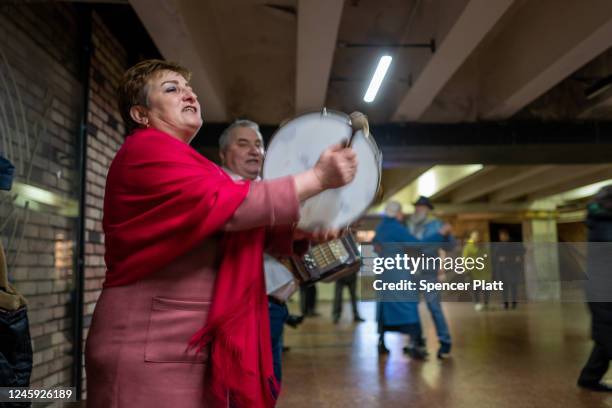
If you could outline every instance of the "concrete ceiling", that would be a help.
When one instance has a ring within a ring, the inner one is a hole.
[[[594,96],[592,87],[612,75],[612,0],[170,0],[128,0],[164,57],[182,63],[193,70],[193,84],[203,104],[207,122],[228,122],[237,117],[246,117],[263,124],[275,125],[301,112],[325,107],[346,112],[357,110],[365,112],[373,124],[415,122],[440,124],[491,121],[612,119],[612,89],[601,88]],[[552,165],[543,160],[541,165],[485,166],[476,173],[450,184],[433,196],[436,201],[456,205],[484,203],[503,205],[521,200],[534,200],[612,177],[608,165]],[[414,163],[387,163],[383,177],[386,198],[422,175],[430,167]],[[395,58],[374,104],[363,103],[363,96],[379,57],[386,52]],[[424,47],[397,47],[404,44],[420,44]],[[435,43],[435,52],[426,47],[433,39]]]
[[[488,203],[494,208],[498,205],[543,199],[584,186],[612,179],[612,165],[607,164],[599,165],[519,165],[485,166],[480,170],[450,185],[432,195],[433,202],[460,205],[478,203]]]
[[[602,56],[612,45],[612,2],[607,0],[195,0],[129,0],[164,57],[181,62],[194,71],[194,84],[204,104],[207,119],[212,122],[224,122],[238,116],[249,117],[262,123],[275,124],[300,112],[326,107],[348,112],[362,109],[374,123],[416,121],[432,123],[465,122],[493,119],[507,119],[527,110],[530,118],[548,118],[581,95],[589,83],[576,86],[573,93],[561,92],[561,100],[544,96],[558,88],[567,89],[566,80]],[[375,102],[367,105],[362,98],[378,59],[385,52],[394,56],[393,64]],[[600,117],[612,107],[611,94],[585,103],[571,118]],[[427,48],[401,48],[401,44],[427,44],[433,39],[437,45],[434,54]],[[591,81],[609,76],[612,67],[601,68]]]

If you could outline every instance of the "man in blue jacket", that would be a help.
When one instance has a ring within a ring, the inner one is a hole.
[[[451,251],[457,243],[451,233],[450,225],[432,216],[433,205],[427,197],[421,196],[414,204],[415,209],[414,213],[408,220],[408,230],[418,241],[422,243],[421,252],[425,257],[435,257],[440,256],[441,250],[446,251]],[[441,305],[441,297],[439,291],[431,291],[424,293],[424,298],[434,323],[440,344],[437,356],[441,359],[448,357],[451,350],[451,338],[447,323]],[[420,270],[420,278],[433,283],[438,282],[438,276],[439,270],[433,268]]]

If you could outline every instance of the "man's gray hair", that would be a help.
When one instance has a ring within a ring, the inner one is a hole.
[[[233,129],[240,127],[250,128],[256,132],[259,137],[263,140],[262,134],[260,132],[259,127],[257,123],[250,120],[244,119],[237,119],[223,131],[219,139],[219,151],[223,152],[228,148],[231,141],[232,133]]]

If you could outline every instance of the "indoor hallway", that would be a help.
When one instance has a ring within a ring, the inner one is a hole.
[[[612,396],[580,390],[574,383],[590,351],[588,311],[583,303],[557,304],[536,303],[521,305],[514,311],[506,311],[498,306],[489,311],[476,312],[470,303],[448,303],[444,305],[454,339],[452,358],[442,361],[435,359],[437,343],[428,311],[421,304],[421,312],[430,356],[427,362],[413,361],[402,354],[405,338],[397,334],[387,334],[387,345],[392,352],[387,356],[378,357],[374,302],[360,303],[361,315],[367,319],[366,323],[352,324],[346,303],[344,317],[337,327],[330,319],[330,303],[319,304],[320,317],[307,319],[299,329],[285,328],[285,343],[292,349],[283,355],[283,390],[279,407],[424,407],[428,408],[447,407],[467,408],[478,407],[612,407]]]

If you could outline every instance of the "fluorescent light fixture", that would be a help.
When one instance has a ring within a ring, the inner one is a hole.
[[[373,102],[390,65],[392,60],[392,56],[385,55],[380,58],[379,62],[371,81],[364,97],[364,101],[368,103]]]

